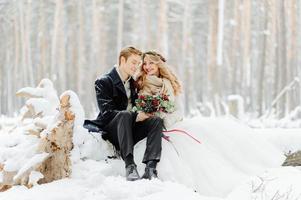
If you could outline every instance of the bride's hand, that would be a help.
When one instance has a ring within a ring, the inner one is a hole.
[[[138,112],[137,119],[136,117],[136,122],[144,121],[145,120],[150,117],[147,113],[142,112]]]
[[[150,118],[151,117],[155,116],[155,113],[146,113],[146,116],[147,114]]]

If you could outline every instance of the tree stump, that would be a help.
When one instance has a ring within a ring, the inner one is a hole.
[[[35,138],[28,146],[17,143],[13,146],[7,145],[7,152],[14,151],[14,148],[18,147],[24,150],[23,154],[30,155],[25,159],[23,158],[22,164],[14,166],[13,164],[18,162],[22,155],[18,155],[14,157],[9,157],[0,164],[0,171],[2,178],[0,185],[0,191],[4,191],[10,188],[14,185],[24,185],[29,188],[38,183],[47,183],[64,178],[69,177],[72,171],[71,166],[72,163],[70,158],[73,147],[73,132],[75,117],[75,115],[72,111],[71,98],[70,93],[64,93],[61,97],[59,102],[55,99],[59,99],[50,81],[46,79],[43,79],[37,88],[25,88],[20,90],[18,94],[20,96],[26,96],[35,99],[30,99],[26,102],[32,102],[32,110],[28,107],[24,107],[26,112],[19,114],[23,120],[24,116],[29,117],[29,123],[27,122],[16,128],[19,128],[16,134],[22,130],[22,137],[28,137],[29,141]],[[40,111],[41,115],[37,116],[36,114],[39,113],[34,110],[35,105]],[[6,134],[15,134],[14,130],[12,132]],[[6,169],[7,163],[10,163]]]
[[[71,167],[70,152],[73,147],[72,139],[73,133],[73,125],[75,117],[73,113],[70,110],[70,96],[66,96],[61,97],[60,104],[60,109],[58,117],[58,122],[56,127],[52,129],[50,134],[43,138],[39,146],[39,151],[48,153],[51,155],[39,168],[38,172],[39,170],[45,177],[38,182],[40,183],[46,183],[63,178],[69,177],[71,173]]]
[[[282,166],[301,166],[301,151],[296,151],[298,152],[291,153],[287,155],[286,154],[286,159],[284,163],[283,162]]]

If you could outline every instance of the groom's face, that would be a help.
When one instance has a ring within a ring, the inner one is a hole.
[[[133,76],[135,73],[138,67],[141,62],[141,56],[134,54],[133,54],[129,56],[127,60],[126,61],[123,57],[122,61],[124,64],[123,63],[123,68],[125,72],[126,73],[130,76]]]

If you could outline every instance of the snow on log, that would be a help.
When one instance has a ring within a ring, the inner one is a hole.
[[[31,88],[27,87],[22,89],[17,92],[17,96],[25,97],[29,97],[25,105],[21,110],[20,123],[13,130],[1,135],[0,141],[0,191],[4,191],[15,185],[23,185],[29,188],[37,184],[45,183],[64,178],[69,177],[71,173],[71,151],[73,148],[73,139],[74,125],[75,119],[77,129],[81,126],[84,116],[84,112],[75,93],[71,91],[64,92],[59,99],[51,81],[44,78],[36,88]],[[24,120],[25,116],[28,119]]]
[[[59,101],[56,90],[54,89],[53,84],[49,79],[43,79],[36,88],[30,87],[26,87],[19,90],[16,94],[18,97],[22,97],[29,98],[26,102],[24,106],[21,111],[21,115],[22,119],[27,118],[32,118],[44,116],[54,114],[56,111],[58,104],[59,106]]]

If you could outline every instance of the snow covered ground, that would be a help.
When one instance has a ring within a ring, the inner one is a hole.
[[[65,179],[42,185],[38,185],[29,190],[23,186],[16,186],[9,190],[0,194],[0,200],[33,200],[37,199],[54,200],[77,200],[82,199],[89,200],[102,199],[106,200],[129,199],[138,199],[142,200],[151,199],[171,199],[175,200],[179,199],[220,200],[270,200],[274,199],[281,200],[296,200],[301,199],[301,173],[300,169],[291,167],[280,167],[268,168],[263,172],[256,174],[251,174],[247,177],[242,176],[234,186],[231,179],[238,177],[232,177],[233,174],[225,174],[222,176],[228,178],[230,185],[225,184],[225,188],[231,187],[231,191],[224,195],[217,188],[216,195],[209,196],[202,192],[195,192],[194,189],[184,185],[176,181],[166,180],[142,180],[134,182],[126,182],[124,176],[124,165],[122,161],[117,159],[105,159],[106,154],[102,151],[95,155],[92,147],[99,144],[88,139],[92,137],[79,127],[76,127],[76,131],[83,134],[76,135],[75,143],[81,144],[79,141],[86,140],[86,145],[81,146],[74,152],[73,159],[74,163],[72,168],[73,172],[71,178]],[[233,129],[233,132],[251,132],[256,138],[269,141],[283,152],[293,151],[301,149],[301,129],[250,129],[236,121],[225,119],[194,118],[182,124],[182,128],[196,121],[200,123],[205,123],[209,126],[221,130],[229,130]],[[12,145],[21,138],[15,137],[8,137],[7,134],[16,124],[17,119],[2,117],[0,119],[0,148],[4,148],[8,143]],[[208,184],[214,184],[218,185],[221,181],[214,174],[218,172],[213,168],[210,175],[203,178],[208,180]],[[226,148],[221,146],[214,149],[218,154],[227,156]],[[208,135],[201,139],[205,147],[207,141],[215,139],[209,137],[210,130]],[[191,179],[194,177],[187,177],[179,171],[177,176],[182,176],[183,179]],[[230,167],[231,163],[223,162],[230,166],[221,166],[225,168]],[[203,134],[207,131],[205,126],[203,130]],[[98,148],[105,152],[105,148]],[[0,156],[8,154],[0,153]],[[144,168],[140,165],[140,170]],[[253,149],[249,149],[251,153]],[[170,169],[163,169],[162,171]]]
[[[295,152],[293,151],[301,150],[301,130],[300,128],[290,129],[268,128],[264,129],[253,129],[257,137],[261,137],[264,138],[272,143],[279,149],[285,153],[287,153],[290,151]]]
[[[63,200],[64,199],[83,199],[87,200],[98,199],[158,199],[185,199],[189,196],[189,199],[200,199],[200,195],[192,190],[180,184],[169,182],[163,182],[159,180],[150,181],[144,180],[133,182],[127,182],[123,176],[121,176],[123,165],[120,161],[112,161],[109,163],[102,161],[97,162],[92,160],[88,160],[77,164],[73,167],[73,174],[71,178],[53,182],[46,185],[40,185],[30,189],[28,189],[22,186],[16,187],[0,195],[1,200],[7,199],[11,200],[16,199],[28,200],[33,199],[43,199],[48,200],[59,199]]]

